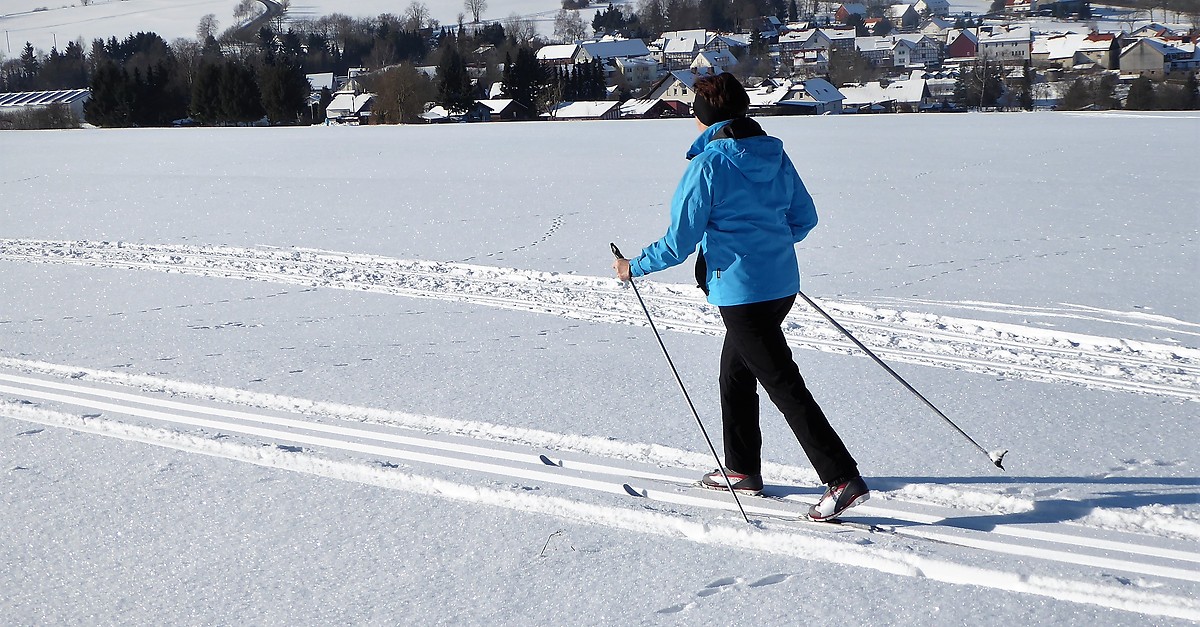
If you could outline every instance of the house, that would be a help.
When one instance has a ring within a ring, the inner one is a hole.
[[[936,16],[948,16],[950,12],[950,5],[949,0],[918,0],[913,6],[916,11],[921,15]]]
[[[695,80],[704,74],[689,70],[677,70],[667,74],[651,87],[646,99],[661,99],[669,102],[673,101],[691,105],[695,97],[694,86]],[[718,71],[711,74],[717,74],[722,73]]]
[[[979,33],[977,57],[1003,63],[1010,63],[1021,64],[1030,59],[1032,51],[1032,33],[1028,25],[995,28],[989,33]]]
[[[659,99],[641,99],[627,101],[620,106],[620,118],[653,119],[679,117],[680,113],[668,103]]]
[[[549,45],[541,47],[536,53],[536,58],[543,65],[552,67],[561,66],[570,66],[576,64],[580,46],[577,44],[563,44],[561,45]]]
[[[525,106],[512,99],[502,99],[487,99],[478,101],[478,104],[483,106],[488,109],[488,113],[482,121],[508,121],[524,119],[528,116],[528,112]]]
[[[793,73],[797,75],[808,76],[820,76],[827,75],[829,71],[829,61],[828,54],[823,50],[805,50],[795,54],[793,58]]]
[[[953,28],[956,22],[942,17],[934,16],[924,22],[919,28],[919,32],[922,34],[944,40],[944,34]]]
[[[1005,0],[1005,13],[1016,15],[1027,16],[1036,13],[1040,10],[1040,3],[1036,0]]]
[[[55,105],[62,105],[71,110],[75,117],[82,119],[84,106],[91,97],[90,89],[73,89],[71,90],[61,90],[0,93],[0,113],[11,113],[39,109]]]
[[[920,22],[920,16],[912,4],[896,4],[888,7],[886,14],[889,21],[894,25],[900,28],[907,29],[916,29]]]
[[[867,8],[865,4],[853,2],[851,3],[843,3],[836,11],[834,15],[835,19],[840,23],[845,24],[847,23],[851,15],[857,15],[861,18],[866,18],[867,14]]]
[[[704,46],[704,50],[713,51],[723,51],[728,50],[738,54],[749,49],[749,43],[747,35],[731,35],[713,34]]]
[[[978,35],[976,31],[969,29],[952,30],[947,33],[946,58],[975,58],[978,52]]]
[[[1040,67],[1070,69],[1088,65],[1095,65],[1103,69],[1114,69],[1120,53],[1117,36],[1110,34],[1098,34],[1086,35],[1073,33],[1046,37],[1035,37],[1030,58],[1034,64]]]
[[[1200,68],[1200,57],[1195,43],[1185,43],[1181,41],[1168,41],[1158,38],[1140,38],[1121,50],[1119,60],[1120,69],[1123,74],[1139,74],[1150,77],[1161,78],[1173,72],[1182,71],[1195,71]]]
[[[932,37],[919,33],[911,34],[897,34],[888,36],[897,44],[893,49],[893,65],[900,67],[911,65],[916,66],[927,66],[939,64],[942,59],[942,50],[937,40]],[[901,41],[906,43],[906,60],[902,63],[899,56],[898,47]]]
[[[542,114],[541,118],[559,120],[615,120],[620,118],[620,103],[613,101],[579,101],[559,103],[551,107],[549,112]]]
[[[699,70],[703,73],[720,73],[729,69],[738,64],[738,61],[730,51],[703,51],[698,54],[689,69]]]
[[[315,93],[320,93],[322,89],[327,89],[332,93],[335,88],[334,86],[335,76],[333,72],[306,74],[306,78],[310,86],[310,92]]]
[[[628,58],[649,57],[650,51],[643,41],[639,39],[619,39],[607,37],[598,41],[579,44],[574,63],[586,63],[595,60],[606,61],[621,58]]]
[[[870,112],[915,112],[925,105],[933,102],[925,79],[911,78],[893,82],[885,85],[879,82],[850,86],[843,86],[840,90],[844,96],[843,107],[845,111]]]
[[[777,82],[769,81],[760,86],[746,90],[751,102],[750,115],[841,114],[843,97],[840,91],[827,81],[820,78],[811,78],[801,82],[795,82],[788,80]]]
[[[697,54],[702,51],[707,40],[707,35],[702,31],[691,31],[695,33],[703,33],[699,39],[692,36],[674,37],[666,39],[660,54],[660,62],[666,70],[671,71],[686,68],[695,60]]]
[[[370,107],[376,95],[363,91],[356,80],[350,79],[335,93],[333,99],[326,108],[325,114],[327,123],[363,124],[369,121]]]
[[[640,89],[649,85],[658,80],[660,73],[660,67],[658,61],[649,57],[639,57],[635,58],[617,58],[613,60],[616,71],[621,73],[627,86],[632,89]]]

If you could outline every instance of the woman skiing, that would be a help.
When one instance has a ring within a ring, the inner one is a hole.
[[[781,411],[827,490],[809,512],[811,519],[828,520],[870,497],[854,460],[805,385],[780,327],[800,288],[795,247],[817,223],[814,204],[779,139],[767,136],[756,122],[746,116],[750,98],[735,76],[725,73],[697,78],[693,110],[701,133],[686,155],[690,162],[672,199],[670,226],[664,236],[631,259],[617,259],[612,266],[623,282],[680,264],[699,246],[696,276],[710,303],[718,307],[726,330],[719,376],[726,470],[734,490],[758,495],[762,490],[758,382]],[[702,485],[718,489],[728,489],[719,468],[703,476]]]

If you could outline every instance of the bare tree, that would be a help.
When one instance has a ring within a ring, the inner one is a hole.
[[[430,13],[428,7],[422,2],[415,0],[406,8],[404,15],[406,24],[406,29],[414,31],[426,27],[430,22]]]
[[[512,13],[505,20],[503,25],[506,33],[514,38],[518,45],[527,45],[537,38],[536,24],[530,19],[522,17],[516,13]]]
[[[464,7],[468,13],[470,13],[475,24],[480,23],[482,13],[487,9],[487,0],[464,0]]]
[[[372,122],[390,124],[412,122],[424,111],[425,104],[436,99],[436,88],[429,78],[409,64],[402,64],[374,74],[370,78],[369,86],[376,95],[372,105]]]
[[[216,18],[215,14],[210,13],[202,17],[199,22],[196,29],[196,38],[198,42],[203,43],[207,38],[211,36],[215,37],[219,29],[219,23]]]
[[[572,43],[582,40],[586,35],[586,26],[583,21],[578,10],[574,10],[560,9],[555,18],[555,25],[554,34],[555,38],[564,43]]]

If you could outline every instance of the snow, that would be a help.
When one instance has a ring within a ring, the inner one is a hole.
[[[86,51],[94,38],[123,38],[138,31],[155,32],[169,42],[179,37],[194,38],[199,21],[206,15],[214,14],[221,30],[235,25],[234,13],[237,3],[233,0],[92,0],[86,7],[78,0],[5,0],[0,7],[0,29],[4,30],[8,39],[2,51],[5,58],[19,56],[27,41],[46,54],[55,44],[61,52],[71,40],[82,39]],[[357,18],[373,18],[383,14],[402,15],[410,3],[391,0],[296,0],[286,11],[289,20],[314,19],[337,13]],[[533,21],[539,33],[547,37],[552,34],[554,17],[560,8],[557,3],[544,0],[509,0],[503,3],[490,4],[480,19],[503,22],[514,14]],[[445,26],[457,25],[459,14],[466,12],[461,0],[423,0],[431,17]],[[581,18],[589,24],[596,9],[580,10]],[[254,9],[261,12],[262,6],[256,3]]]
[[[989,451],[1009,448],[1003,474],[813,312],[798,304],[784,327],[808,383],[857,458],[875,494],[858,515],[914,520],[894,535],[796,527],[769,518],[747,526],[734,511],[661,503],[585,486],[598,475],[570,467],[592,462],[697,477],[713,463],[632,292],[611,278],[610,240],[630,254],[658,237],[695,128],[690,120],[373,127],[94,130],[4,133],[0,156],[0,506],[5,517],[1,614],[15,623],[488,624],[797,624],[815,613],[863,624],[1181,624],[1199,619],[1200,505],[1195,447],[1200,380],[1200,298],[1192,286],[1200,261],[1190,159],[1200,118],[1192,114],[1036,114],[762,118],[763,128],[784,140],[818,207],[822,222],[798,248],[805,290]],[[681,267],[638,283],[704,422],[720,447],[715,381],[722,326]],[[764,398],[765,481],[801,501],[817,494],[816,479],[782,419]],[[567,460],[559,470],[510,462],[532,449]]]

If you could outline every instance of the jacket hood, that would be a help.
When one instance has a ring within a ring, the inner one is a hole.
[[[714,138],[722,129],[733,121],[723,121],[709,127],[694,141],[687,154],[687,158],[691,159],[706,152],[719,153],[750,180],[756,182],[765,182],[776,178],[783,166],[784,158],[784,150],[782,141],[773,137],[762,135],[739,139],[723,138]]]

